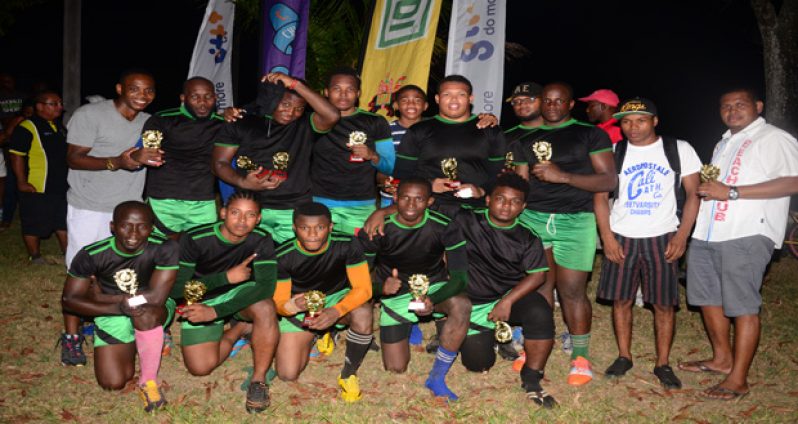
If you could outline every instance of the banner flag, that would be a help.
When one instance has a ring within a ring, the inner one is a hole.
[[[500,118],[502,106],[506,16],[506,0],[454,0],[449,35],[447,52],[446,75],[459,74],[468,78],[472,83],[474,90],[474,113],[491,113]]]
[[[261,70],[264,74],[271,72],[281,72],[299,78],[305,78],[305,67],[310,0],[264,0],[262,6],[263,37],[261,41],[262,54],[261,59]]]
[[[363,62],[360,107],[390,117],[395,115],[392,105],[394,92],[404,85],[417,85],[423,89],[427,87],[430,64],[442,0],[376,0],[371,26]]]
[[[217,98],[217,108],[221,110],[234,105],[231,68],[234,15],[235,6],[232,0],[209,0],[205,14],[194,49],[189,69],[188,78],[199,76],[207,78],[213,82]]]

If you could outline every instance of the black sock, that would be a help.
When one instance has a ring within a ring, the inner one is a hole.
[[[542,389],[540,382],[543,378],[544,374],[542,371],[534,370],[524,366],[520,372],[520,375],[522,383],[522,387],[526,392],[537,391],[541,391]]]
[[[364,358],[367,353],[373,337],[371,334],[362,334],[356,333],[350,329],[347,333],[346,341],[345,362],[341,374],[341,378],[345,379],[352,375],[356,374]]]

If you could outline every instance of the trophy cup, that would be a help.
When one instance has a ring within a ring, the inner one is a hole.
[[[700,179],[702,183],[719,180],[720,173],[720,169],[718,166],[711,164],[706,164],[701,166],[700,171]]]
[[[507,172],[515,170],[514,169],[514,164],[513,166],[514,158],[513,152],[507,152],[505,156],[504,166],[504,170]]]
[[[191,305],[200,301],[206,293],[207,289],[206,285],[202,282],[198,280],[191,280],[186,282],[184,287],[183,294],[184,298],[186,301],[186,305]]]
[[[408,310],[411,311],[423,310],[425,307],[425,303],[423,299],[427,292],[430,284],[429,279],[425,274],[414,274],[409,277],[408,282],[409,288],[413,298],[409,303]]]
[[[163,135],[161,131],[155,130],[147,130],[142,133],[142,144],[144,148],[149,148],[158,149],[161,147],[161,143],[163,139]]]
[[[257,170],[259,166],[252,161],[249,157],[241,155],[243,156],[239,156],[236,160],[236,164],[238,168],[249,172]]]
[[[495,338],[497,342],[502,343],[506,343],[512,340],[512,329],[509,324],[503,321],[495,321]]]
[[[303,321],[303,327],[309,327],[315,319],[315,315],[319,313],[324,308],[326,300],[326,295],[320,291],[314,290],[303,293],[304,298],[307,306],[307,313]]]
[[[290,156],[288,152],[281,151],[274,154],[272,158],[273,166],[273,170],[271,174],[276,178],[283,180],[287,179],[287,169],[289,164]]]
[[[452,181],[445,185],[450,188],[458,188],[461,183],[457,179],[457,170],[458,164],[456,158],[446,158],[441,161],[441,169],[444,175],[448,179]]]
[[[136,307],[147,303],[146,298],[142,295],[136,295],[138,287],[137,274],[133,269],[128,268],[117,271],[114,275],[114,280],[119,290],[131,296],[127,301],[129,307]]]
[[[532,145],[532,150],[537,159],[541,163],[547,163],[551,160],[552,154],[552,146],[550,142],[544,141],[537,141]]]
[[[354,131],[349,134],[348,146],[355,145],[360,145],[365,144],[367,140],[367,136],[364,132],[360,131]],[[355,163],[364,162],[363,158],[355,155],[354,153],[350,153],[349,162]]]

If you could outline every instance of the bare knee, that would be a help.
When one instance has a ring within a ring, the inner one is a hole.
[[[198,364],[194,364],[186,363],[186,368],[191,375],[196,376],[205,376],[210,375],[215,368],[215,365],[202,364],[202,365]]]
[[[98,383],[102,389],[110,391],[115,391],[122,390],[130,379],[118,378],[120,377],[110,378],[106,376],[102,377],[98,376],[97,379]]]
[[[613,307],[617,309],[624,310],[631,309],[633,302],[634,304],[634,300],[628,299],[630,300],[622,299],[621,300],[617,300],[613,301]]]
[[[447,319],[467,322],[471,316],[472,305],[469,299],[464,295],[457,295],[447,300]]]
[[[296,369],[292,370],[282,370],[278,368],[277,373],[278,378],[282,381],[289,382],[293,382],[297,381],[300,375],[300,371]]]
[[[370,303],[367,303],[349,312],[350,316],[350,321],[349,325],[351,330],[359,334],[372,334],[373,330],[372,307]]]

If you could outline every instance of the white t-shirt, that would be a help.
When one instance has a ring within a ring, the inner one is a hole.
[[[618,193],[610,214],[610,226],[613,232],[629,238],[643,238],[654,237],[676,231],[679,225],[679,220],[676,214],[677,207],[674,189],[674,173],[670,166],[665,153],[661,136],[653,144],[642,146],[628,145],[619,177]],[[692,146],[684,140],[677,140],[677,148],[679,156],[682,177],[700,172],[701,162]]]
[[[798,176],[798,143],[795,138],[786,132],[765,122],[764,118],[759,117],[745,129],[733,135],[728,131],[723,134],[723,138],[714,149],[712,163],[720,168],[720,181],[727,185],[736,186],[752,185],[782,177]],[[788,216],[790,197],[768,199],[740,199],[733,201],[711,201],[701,202],[693,237],[702,240],[716,242],[737,239],[754,235],[763,235],[774,241],[776,248],[780,248],[784,237]]]

